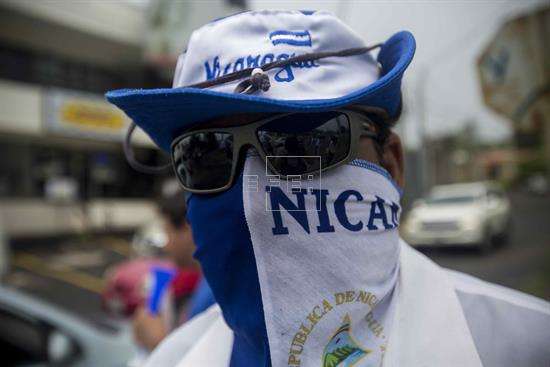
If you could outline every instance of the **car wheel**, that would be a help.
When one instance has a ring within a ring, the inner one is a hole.
[[[483,254],[487,254],[491,252],[493,249],[493,239],[489,231],[486,229],[484,233],[485,233],[481,242],[478,247],[479,252]]]
[[[499,233],[496,239],[496,245],[499,247],[503,247],[509,243],[511,237],[511,233],[513,229],[512,226],[512,221],[510,220],[502,231],[503,232]]]

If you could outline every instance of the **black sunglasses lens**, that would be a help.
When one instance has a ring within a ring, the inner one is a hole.
[[[232,134],[219,132],[200,132],[186,136],[172,146],[172,153],[174,168],[179,179],[186,188],[197,190],[212,190],[221,188],[229,183],[231,176],[233,157],[233,138]]]
[[[272,166],[282,175],[300,175],[318,172],[323,168],[329,167],[342,161],[348,156],[351,144],[351,128],[348,116],[340,112],[325,112],[321,113],[293,114],[276,119],[260,127],[256,133],[266,156]]]

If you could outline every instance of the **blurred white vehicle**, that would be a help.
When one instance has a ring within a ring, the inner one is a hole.
[[[509,201],[501,189],[495,184],[488,182],[477,182],[475,183],[444,185],[434,187],[426,198],[415,203],[404,222],[402,235],[407,242],[414,246],[451,246],[460,245],[478,247],[483,250],[489,250],[493,244],[502,244],[506,241],[509,234],[511,222],[510,217],[510,205]]]
[[[108,367],[123,367],[127,365],[136,351],[128,325],[94,324],[86,322],[50,304],[12,288],[0,286],[0,346],[2,353],[2,366],[24,366],[28,367],[55,366],[93,367],[97,366]]]

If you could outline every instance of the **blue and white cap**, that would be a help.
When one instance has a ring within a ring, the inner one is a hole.
[[[186,51],[178,59],[172,89],[130,90],[117,90],[106,93],[107,99],[119,107],[163,149],[168,150],[172,140],[184,131],[200,123],[217,117],[239,113],[267,113],[329,110],[352,104],[362,104],[384,108],[392,118],[399,114],[401,102],[400,89],[402,74],[412,59],[415,48],[414,37],[405,31],[396,34],[383,44],[376,60],[368,53],[344,57],[328,57],[316,60],[300,61],[267,71],[271,86],[268,90],[249,95],[234,93],[240,80],[219,84],[203,89],[188,86],[214,79],[245,69],[261,67],[269,63],[308,53],[334,52],[346,49],[366,47],[365,42],[352,30],[332,14],[322,11],[273,11],[265,10],[244,12],[209,23],[193,32]]]
[[[180,56],[176,70],[173,87],[183,87],[248,68],[257,68],[268,63],[307,53],[333,51],[366,46],[363,40],[352,30],[338,19],[329,13],[321,11],[308,15],[298,11],[261,11],[243,13],[208,24],[195,31],[191,37],[186,53]],[[258,95],[269,98],[285,100],[318,100],[341,97],[372,83],[378,79],[380,71],[377,63],[369,53],[344,58],[333,57],[320,60],[298,62],[269,72],[272,88]],[[209,89],[221,92],[232,93],[239,81],[214,86]]]

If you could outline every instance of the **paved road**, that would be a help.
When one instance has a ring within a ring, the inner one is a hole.
[[[106,322],[106,316],[101,309],[99,294],[103,286],[102,274],[107,267],[128,258],[129,250],[128,242],[119,238],[110,237],[75,241],[64,241],[59,244],[18,249],[14,254],[13,271],[8,277],[8,282],[26,291],[59,305],[65,309],[84,316],[94,322]],[[481,255],[476,251],[460,249],[430,250],[422,250],[430,257],[443,266],[472,274],[486,280],[522,290],[550,300],[550,197],[545,198],[529,196],[525,194],[516,194],[512,196],[513,211],[513,229],[510,244],[487,255]]]
[[[39,297],[59,306],[68,312],[82,316],[88,320],[98,324],[110,323],[109,317],[102,311],[100,294],[104,285],[103,274],[107,268],[128,258],[130,251],[130,246],[127,240],[116,237],[89,237],[91,238],[69,239],[52,244],[19,247],[12,255],[12,270],[6,279],[7,283],[35,296]]]
[[[482,255],[475,251],[455,248],[447,249],[423,249],[422,251],[439,264],[446,267],[468,273],[486,280],[524,291],[550,300],[550,197],[538,197],[523,193],[515,193],[511,197],[513,211],[511,239],[505,247],[499,248],[488,254]]]

